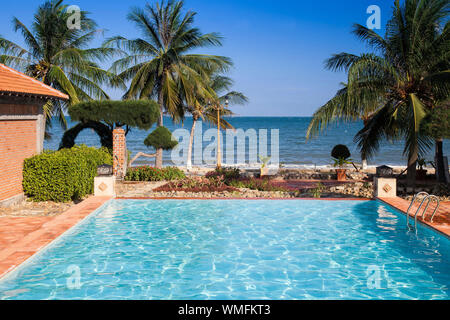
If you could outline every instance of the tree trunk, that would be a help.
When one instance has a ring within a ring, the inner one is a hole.
[[[220,110],[218,106],[217,113],[217,168],[221,169],[220,168],[222,167],[221,154],[221,146],[220,139],[221,141],[220,128]]]
[[[366,156],[362,153],[361,153],[362,169],[363,170],[367,169],[367,160]],[[363,118],[364,127],[366,127],[369,121],[369,119],[367,118]]]
[[[191,169],[192,167],[192,152],[194,137],[195,129],[198,118],[194,116],[193,117],[193,122],[190,134],[189,146],[188,147],[187,161],[186,165],[187,169]]]
[[[407,186],[411,187],[415,187],[416,183],[416,174],[418,155],[418,147],[416,146],[409,156],[407,172]]]
[[[163,121],[164,103],[164,99],[163,94],[161,89],[159,89],[158,98],[158,102],[160,109],[160,116],[158,120],[158,127],[162,127],[163,125]],[[162,168],[163,166],[163,149],[157,149],[156,152],[156,157],[155,164],[156,168]]]
[[[436,148],[435,156],[436,168],[436,177],[438,182],[444,183],[446,182],[445,167],[444,163],[443,144],[443,139],[437,139],[435,140]]]
[[[362,158],[362,170],[366,170],[368,166],[367,160],[364,158]]]

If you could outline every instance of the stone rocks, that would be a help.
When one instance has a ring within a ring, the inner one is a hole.
[[[414,188],[410,187],[406,187],[402,185],[397,187],[398,196],[403,198],[409,201],[411,201],[415,194],[422,192],[426,192],[438,196],[441,201],[450,201],[450,186],[443,184],[429,184],[431,185],[418,186]]]
[[[357,182],[353,183],[348,183],[343,185],[332,187],[328,187],[323,193],[330,193],[336,195],[341,195],[350,196],[358,198],[373,198],[373,183],[369,182]]]
[[[276,177],[281,178],[285,180],[337,180],[337,175],[334,170],[327,169],[317,170],[295,169],[284,170],[280,170]],[[347,175],[350,180],[362,180],[369,179],[371,175],[367,173],[363,172],[359,172],[353,169],[348,169]]]
[[[72,202],[70,203],[41,202],[23,201],[23,202],[13,206],[9,207],[4,207],[0,208],[0,216],[5,216],[26,217],[31,216],[35,217],[44,216],[55,216],[59,215],[63,213],[76,204]]]

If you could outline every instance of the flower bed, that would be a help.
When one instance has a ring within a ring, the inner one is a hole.
[[[268,179],[245,178],[241,178],[239,169],[233,169],[221,168],[211,172],[207,173],[205,177],[192,177],[183,179],[179,181],[169,183],[154,190],[156,192],[176,192],[180,191],[197,193],[218,192],[239,192],[239,189],[247,189],[266,192],[287,192],[296,191],[290,189],[278,186],[274,184]]]
[[[264,191],[273,192],[286,192],[297,191],[297,190],[279,186],[274,183],[268,179],[246,178],[248,179],[238,179],[230,181],[229,185],[240,189],[244,188],[252,190]]]
[[[231,192],[240,191],[233,187],[226,185],[222,177],[207,178],[205,177],[189,177],[178,181],[171,182],[154,190],[156,192],[176,192],[180,191],[197,193],[204,192],[224,192],[226,191]]]

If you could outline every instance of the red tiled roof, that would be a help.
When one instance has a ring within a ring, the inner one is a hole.
[[[67,95],[49,86],[14,69],[8,67],[0,63],[0,94],[5,94],[5,93],[21,95],[32,96],[38,96],[46,98],[56,98],[66,100],[70,99]]]

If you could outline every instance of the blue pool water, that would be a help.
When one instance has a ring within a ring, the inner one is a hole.
[[[115,200],[108,203],[25,264],[0,282],[0,299],[449,299],[450,290],[450,240],[421,225],[417,234],[406,229],[404,216],[378,201],[254,201],[232,200],[217,201],[151,200]]]

